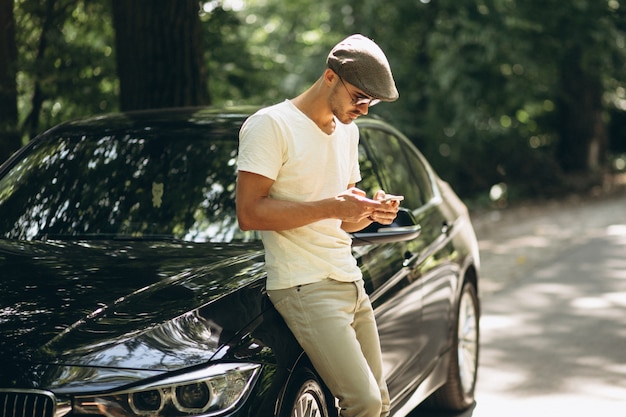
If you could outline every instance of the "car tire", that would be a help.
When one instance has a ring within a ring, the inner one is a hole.
[[[462,291],[457,308],[455,331],[453,333],[453,347],[449,354],[449,365],[446,383],[440,388],[428,399],[427,404],[438,409],[452,411],[461,411],[466,409],[474,403],[474,395],[477,377],[479,350],[479,303],[475,285],[470,282],[465,282]]]
[[[325,390],[316,374],[309,369],[304,368],[297,371],[292,381],[289,385],[287,392],[284,412],[280,415],[284,417],[331,417],[328,407],[327,395]]]

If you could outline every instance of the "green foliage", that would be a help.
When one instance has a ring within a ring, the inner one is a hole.
[[[342,0],[205,0],[200,3],[209,86],[213,104],[255,103],[270,104],[297,95],[321,75],[328,50],[339,40],[351,33],[362,33],[376,40],[388,55],[400,93],[400,100],[375,107],[370,110],[394,123],[418,145],[435,167],[464,197],[487,194],[492,185],[504,183],[511,194],[538,195],[555,193],[563,177],[557,161],[564,140],[560,107],[564,101],[562,78],[572,57],[584,78],[600,81],[606,122],[617,121],[606,131],[623,132],[624,117],[620,117],[626,109],[626,2],[622,0],[424,0]],[[22,124],[31,110],[34,87],[39,81],[45,98],[40,118],[41,129],[70,118],[117,109],[118,84],[115,72],[113,32],[108,1],[56,0],[53,14],[45,8],[49,1],[16,0],[19,56],[19,106]],[[46,44],[44,56],[37,56],[46,19],[54,22],[45,34]],[[612,138],[612,149],[626,149],[624,139]]]
[[[616,93],[623,97],[623,71],[625,62],[623,9],[617,1],[580,0],[572,3],[552,1],[476,0],[401,1],[385,2],[365,1],[359,11],[359,21],[375,22],[369,34],[381,44],[390,58],[401,96],[397,103],[386,105],[382,114],[398,124],[424,152],[442,175],[466,196],[486,192],[492,185],[504,182],[521,194],[542,195],[553,194],[560,184],[563,175],[557,162],[557,142],[570,139],[562,136],[558,108],[564,98],[560,83],[565,59],[578,48],[583,52],[580,58],[585,77],[603,79],[607,96]]]
[[[243,9],[231,12],[238,16],[240,23],[236,34],[238,41],[242,42],[232,56],[232,66],[242,72],[241,89],[244,101],[259,104],[267,104],[277,102],[296,94],[321,75],[324,68],[324,61],[329,48],[340,38],[331,31],[330,21],[333,10],[338,8],[327,0],[313,2],[309,0],[295,0],[287,2],[268,0],[247,0]],[[223,8],[234,1],[210,2],[223,4]]]
[[[113,35],[108,2],[99,1],[61,0],[55,2],[27,0],[16,0],[16,20],[19,57],[18,90],[19,97],[18,106],[22,125],[33,109],[33,96],[36,84],[40,86],[43,96],[42,112],[34,116],[39,118],[38,126],[43,129],[69,119],[117,109],[118,84],[114,58]]]

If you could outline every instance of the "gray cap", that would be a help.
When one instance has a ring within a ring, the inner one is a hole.
[[[339,43],[332,49],[327,58],[327,66],[343,79],[361,90],[369,96],[385,101],[395,101],[399,96],[388,61],[384,53],[378,45],[370,39],[359,34],[355,34],[348,37]]]

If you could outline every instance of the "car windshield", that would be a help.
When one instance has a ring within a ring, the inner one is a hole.
[[[0,180],[0,236],[10,239],[137,239],[141,240],[168,239],[197,242],[226,242],[257,239],[254,233],[244,233],[238,228],[235,211],[236,139],[197,137],[187,130],[186,134],[153,136],[128,133],[92,136],[86,134],[49,137],[36,143]]]

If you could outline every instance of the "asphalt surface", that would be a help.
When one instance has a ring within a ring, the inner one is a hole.
[[[481,292],[482,302],[480,367],[475,406],[466,412],[452,415],[460,417],[551,417],[626,416],[626,192],[595,198],[572,198],[561,201],[472,214],[482,257]],[[417,415],[435,415],[426,411]]]

